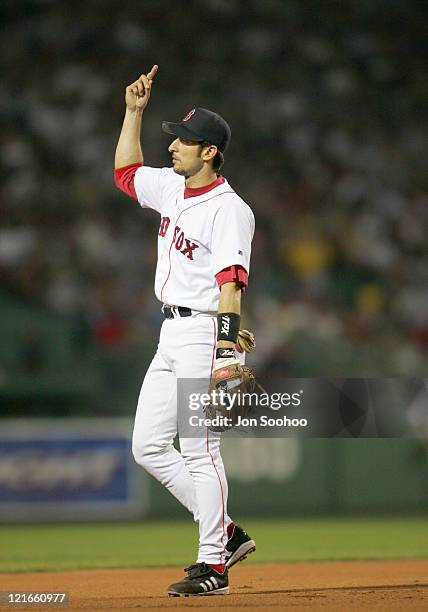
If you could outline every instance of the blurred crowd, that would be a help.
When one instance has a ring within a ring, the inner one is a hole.
[[[244,300],[244,324],[254,329],[258,346],[252,361],[260,369],[291,376],[426,376],[428,360],[428,205],[426,97],[427,6],[417,0],[318,2],[307,3],[296,0],[195,0],[185,3],[148,0],[128,8],[113,0],[29,1],[3,4],[0,44],[1,190],[0,269],[2,290],[86,322],[90,335],[103,350],[155,342],[162,316],[153,292],[158,217],[114,189],[113,156],[124,110],[124,87],[155,62],[160,66],[142,131],[146,164],[169,166],[168,137],[159,130],[162,119],[177,120],[195,106],[204,106],[222,113],[232,126],[232,143],[226,154],[225,176],[256,213],[256,230],[249,287]]]

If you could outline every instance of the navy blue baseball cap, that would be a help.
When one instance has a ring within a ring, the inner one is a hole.
[[[222,153],[226,150],[231,138],[231,131],[229,125],[221,116],[214,112],[200,107],[190,110],[181,121],[177,123],[162,121],[162,127],[163,131],[176,137],[201,142],[205,141],[216,146]]]

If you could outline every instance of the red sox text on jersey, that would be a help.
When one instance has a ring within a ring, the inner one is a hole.
[[[179,226],[175,226],[174,230],[173,243],[176,250],[181,252],[183,255],[188,257],[188,259],[193,260],[193,253],[199,246],[194,242],[185,237],[184,233]],[[159,236],[165,237],[170,223],[170,217],[162,217],[159,229]]]

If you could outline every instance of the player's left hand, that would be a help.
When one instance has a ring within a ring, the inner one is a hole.
[[[221,357],[215,359],[213,370],[213,377],[215,380],[216,376],[216,372],[221,369],[227,366],[232,365],[239,365],[240,363],[238,358],[236,357]]]
[[[204,412],[206,417],[211,420],[220,417],[223,423],[219,425],[209,425],[207,428],[214,432],[221,432],[233,427],[238,421],[238,417],[244,418],[247,414],[250,406],[242,397],[242,394],[251,394],[254,390],[256,382],[252,369],[247,366],[242,366],[237,359],[231,358],[226,359],[217,359],[215,364],[209,389],[209,393],[212,401],[204,405]]]

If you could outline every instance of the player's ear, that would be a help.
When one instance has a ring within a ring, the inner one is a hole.
[[[210,160],[214,159],[217,153],[217,147],[214,145],[209,144],[209,145],[204,146],[202,150],[202,159],[205,161],[210,161]]]

